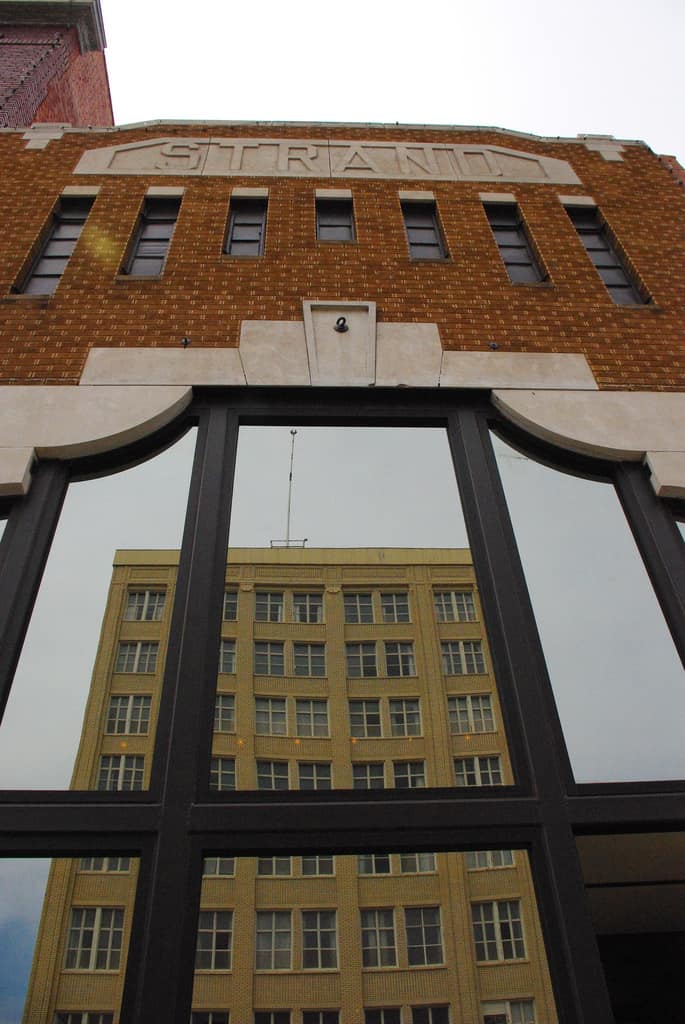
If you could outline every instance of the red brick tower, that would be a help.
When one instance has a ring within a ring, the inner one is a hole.
[[[67,123],[77,127],[113,125],[113,115],[104,52],[106,42],[99,0],[0,0],[0,127],[20,127],[38,123]]]

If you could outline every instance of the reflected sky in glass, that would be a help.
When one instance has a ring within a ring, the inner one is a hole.
[[[297,428],[294,457],[291,538],[308,540],[308,547],[467,547],[468,543],[445,431],[440,429],[384,428]],[[242,427],[240,431],[230,538],[231,546],[269,546],[271,540],[282,540],[286,537],[287,499],[291,435],[286,427]]]
[[[196,432],[192,430],[166,451],[142,465],[108,477],[70,485],[21,656],[0,733],[0,788],[65,788],[69,786],[112,570],[113,555],[117,548],[180,548]]]
[[[50,865],[50,859],[26,859],[0,859],[0,1024],[18,1024],[22,1019],[22,1015],[45,888]]]
[[[585,480],[541,466],[494,438],[496,454],[576,780],[586,782],[670,779],[685,777],[685,745],[682,740],[685,717],[685,675],[613,486]]]

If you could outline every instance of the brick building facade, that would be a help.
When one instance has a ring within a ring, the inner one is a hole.
[[[677,780],[580,785],[574,777],[488,431],[497,430],[530,459],[614,488],[675,648],[685,657],[685,282],[685,196],[678,167],[638,142],[591,136],[555,140],[493,129],[430,126],[157,122],[117,127],[0,127],[0,196],[6,224],[0,243],[0,528],[0,702],[5,705],[68,485],[145,461],[195,425],[198,432],[148,791],[3,795],[0,844],[3,854],[138,858],[139,872],[120,1016],[124,1024],[189,1020],[203,859],[230,850],[236,857],[515,850],[528,856],[560,1024],[652,1023],[680,998],[673,981],[685,931],[679,854],[685,822],[685,784]],[[420,793],[213,793],[207,787],[231,499],[240,425],[293,424],[442,427],[449,438],[506,722],[513,783],[466,793],[455,784]],[[599,943],[587,894],[594,887],[635,915],[610,945]],[[61,63],[70,28],[44,59]],[[669,915],[668,930],[656,936],[655,909]],[[51,115],[67,109],[47,92]],[[639,971],[625,954],[626,944],[639,955]],[[587,545],[600,543],[588,526]]]

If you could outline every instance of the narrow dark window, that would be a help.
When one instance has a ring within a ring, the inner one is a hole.
[[[538,283],[544,278],[538,265],[527,237],[525,227],[516,203],[484,203],[484,209],[510,279],[514,283]]]
[[[353,204],[351,199],[332,199],[316,198],[316,225],[317,241],[354,241],[355,237],[354,229]]]
[[[435,202],[420,202],[406,201],[401,204],[410,252],[410,256],[414,259],[439,260],[447,258],[447,253],[438,222]]]
[[[614,302],[621,305],[631,305],[644,304],[648,299],[643,298],[638,291],[620,257],[614,249],[608,228],[596,207],[580,207],[565,207],[568,214],[595,268],[602,279]]]
[[[61,197],[52,215],[52,221],[47,239],[40,254],[20,289],[23,293],[30,294],[49,295],[53,294],[72,254],[94,200],[92,197]]]
[[[144,202],[131,255],[124,272],[136,276],[157,276],[161,275],[180,208],[180,198],[147,197]]]
[[[265,233],[267,204],[266,198],[235,198],[231,200],[229,226],[225,249],[226,253],[236,256],[259,256],[263,254]]]

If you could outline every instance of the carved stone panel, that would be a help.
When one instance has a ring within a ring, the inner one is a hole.
[[[375,384],[376,326],[376,302],[343,302],[303,301],[304,321],[311,382],[315,386],[366,386]]]
[[[82,156],[74,172],[79,174],[229,176],[281,176],[294,177],[426,180],[502,182],[527,182],[557,184],[580,184],[579,179],[567,161],[493,145],[456,145],[431,143],[327,140],[264,139],[206,137],[181,139],[161,138],[89,150]]]

